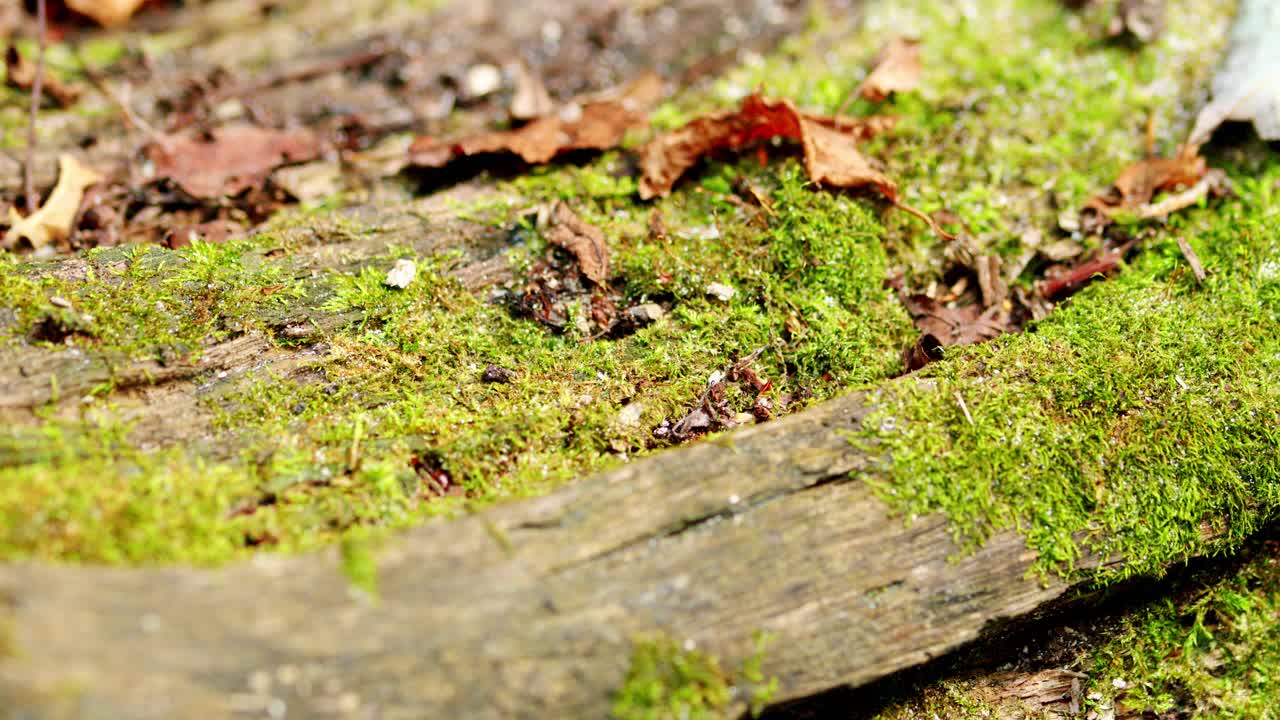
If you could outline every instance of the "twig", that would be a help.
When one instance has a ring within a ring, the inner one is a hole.
[[[959,390],[955,390],[954,396],[968,423],[971,426],[975,425],[973,418],[962,395]]]
[[[1157,202],[1143,205],[1136,210],[1140,219],[1147,220],[1161,218],[1192,205],[1207,197],[1210,191],[1223,185],[1225,176],[1220,171],[1210,170],[1196,184],[1184,191],[1170,195]]]
[[[395,49],[392,44],[379,44],[370,49],[361,49],[340,57],[308,62],[296,67],[278,72],[272,73],[248,83],[234,86],[221,91],[215,90],[208,99],[211,105],[229,98],[237,98],[242,100],[247,96],[282,85],[310,80],[337,72],[370,65],[386,57]]]
[[[957,240],[956,236],[943,230],[935,220],[929,215],[897,199],[892,200],[894,206],[926,222],[936,235],[943,239],[950,241]]]
[[[26,155],[26,161],[24,167],[24,190],[28,213],[35,211],[38,206],[34,186],[34,157],[37,141],[36,125],[43,87],[43,78],[46,44],[46,0],[37,0],[37,17],[38,49],[37,64],[32,86]]]
[[[1104,276],[1117,268],[1127,252],[1136,240],[1131,240],[1120,247],[1099,257],[1081,264],[1062,276],[1040,283],[1040,292],[1043,297],[1050,300],[1056,300],[1075,293],[1095,277],[1100,275]]]
[[[158,131],[134,111],[128,101],[109,85],[105,78],[92,66],[84,56],[79,46],[75,46],[74,52],[80,68],[92,85],[115,104],[120,111],[126,126],[142,130],[149,140],[160,142],[164,138]]]
[[[1186,259],[1199,283],[1203,283],[1207,278],[1206,272],[1197,254],[1188,241],[1180,235],[1177,239],[1178,245],[1185,259]]]

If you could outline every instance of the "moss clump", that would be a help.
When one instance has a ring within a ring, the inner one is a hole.
[[[1280,617],[1280,566],[1276,560],[1277,545],[1273,540],[1238,572],[1178,598],[1161,600],[1126,618],[1110,640],[1092,652],[1091,705],[1111,705],[1134,713],[1241,719],[1270,717],[1280,705],[1280,692],[1274,679],[1280,675],[1280,635],[1275,630],[1276,617]]]
[[[260,377],[204,396],[215,417],[213,447],[235,449],[206,462],[204,444],[152,455],[139,451],[127,427],[115,427],[112,443],[93,442],[94,421],[49,421],[49,433],[13,430],[10,462],[22,466],[0,503],[13,519],[3,536],[7,554],[118,562],[209,562],[263,549],[311,548],[362,527],[396,528],[470,504],[537,493],[660,446],[651,429],[690,410],[713,373],[762,348],[755,369],[774,383],[774,394],[823,399],[851,383],[874,381],[899,372],[897,350],[911,334],[909,321],[881,284],[888,264],[878,241],[880,227],[858,201],[811,190],[798,164],[717,166],[715,178],[746,176],[774,198],[774,216],[745,211],[718,193],[693,193],[662,204],[672,232],[665,242],[644,234],[649,209],[615,195],[604,171],[601,167],[552,169],[521,182],[532,199],[577,193],[574,208],[607,230],[619,269],[617,284],[627,302],[661,301],[672,309],[666,317],[622,339],[588,341],[571,329],[560,335],[513,314],[505,301],[474,297],[444,275],[454,256],[418,258],[418,279],[404,291],[384,286],[385,267],[408,251],[394,247],[361,269],[331,271],[300,282],[284,258],[264,257],[279,242],[272,234],[224,246],[197,245],[177,253],[158,249],[91,253],[83,278],[39,278],[35,268],[10,265],[2,283],[15,311],[9,342],[29,342],[39,313],[53,294],[69,299],[77,316],[93,316],[89,330],[61,339],[81,348],[145,357],[197,352],[202,338],[213,341],[272,324],[300,307],[347,319],[290,378]],[[509,207],[487,207],[485,221],[507,223],[531,259],[548,250]],[[489,363],[518,370],[510,384],[485,383],[480,378]],[[165,531],[164,541],[140,541],[128,518]],[[728,283],[737,291],[727,303],[705,294],[708,282]],[[739,411],[748,410],[755,396],[735,388],[728,401]],[[185,456],[213,470],[170,475]],[[144,515],[112,514],[100,508],[146,503]],[[165,479],[166,493],[147,491],[153,475]],[[186,520],[194,507],[206,515],[197,527]],[[109,399],[91,413],[111,416]]]
[[[718,720],[726,717],[731,705],[747,706],[753,716],[761,710],[777,690],[777,678],[766,679],[761,670],[767,638],[764,634],[757,637],[756,650],[736,674],[725,673],[715,657],[681,646],[668,636],[659,635],[637,641],[625,685],[614,695],[611,717],[615,720]]]
[[[260,316],[299,298],[302,286],[289,274],[284,263],[266,261],[256,250],[255,241],[245,240],[222,244],[196,243],[175,252],[153,247],[135,247],[89,252],[83,265],[66,274],[48,274],[45,264],[20,265],[11,255],[0,256],[0,302],[12,315],[0,328],[0,343],[68,344],[97,352],[123,355],[122,359],[151,357],[164,360],[198,351],[200,346],[266,326]],[[70,310],[50,303],[54,296],[70,303]],[[46,333],[51,318],[63,331]]]
[[[1192,216],[1176,226],[1214,272],[1202,287],[1186,272],[1172,236],[1159,238],[1122,275],[1091,287],[1024,334],[949,353],[948,361],[929,368],[920,380],[904,383],[878,395],[882,408],[863,435],[888,453],[880,494],[908,514],[944,511],[965,543],[977,543],[996,530],[1022,531],[1038,554],[1041,569],[1072,570],[1085,554],[1126,561],[1113,576],[1153,571],[1190,554],[1214,547],[1233,546],[1275,515],[1280,503],[1280,390],[1273,381],[1280,371],[1280,342],[1273,331],[1280,316],[1280,275],[1275,271],[1280,244],[1275,229],[1280,206],[1280,163],[1274,163],[1258,179],[1239,178],[1240,200]]]
[[[231,467],[207,463],[175,449],[144,454],[125,441],[125,427],[111,426],[67,431],[52,422],[37,431],[9,430],[0,441],[5,481],[0,487],[0,560],[34,557],[71,561],[123,563],[187,561],[203,565],[227,558],[246,547],[247,518],[227,518],[239,495],[251,492],[253,485]]]

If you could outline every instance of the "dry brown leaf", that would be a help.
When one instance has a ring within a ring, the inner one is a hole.
[[[213,130],[209,138],[180,135],[166,136],[149,145],[144,151],[154,164],[153,174],[156,179],[168,178],[193,197],[205,199],[234,195],[262,183],[271,171],[282,165],[309,161],[319,156],[322,150],[321,140],[309,130],[275,130],[246,125],[233,125]]]
[[[875,102],[884,101],[891,93],[908,91],[917,87],[922,73],[919,40],[901,37],[897,37],[890,41],[882,51],[874,68],[860,86],[858,92],[862,97]]]
[[[903,303],[921,334],[916,343],[904,352],[903,359],[908,372],[916,370],[930,362],[942,358],[942,347],[980,343],[1017,329],[1009,325],[1007,313],[999,306],[984,308],[978,303],[955,307],[950,307],[924,294],[913,294],[902,297]]]
[[[897,200],[897,187],[892,181],[870,166],[857,149],[857,140],[868,136],[886,124],[884,120],[860,121],[856,119],[810,115],[800,112],[789,100],[770,100],[755,94],[746,97],[738,110],[704,116],[649,142],[640,150],[642,175],[639,194],[645,199],[669,194],[676,181],[704,157],[720,149],[739,150],[750,144],[775,137],[782,137],[801,142],[804,150],[806,168],[813,181],[837,187],[873,186],[892,202]]]
[[[97,22],[105,27],[110,27],[122,24],[127,21],[147,0],[65,0],[67,7]]]
[[[1120,212],[1134,211],[1147,204],[1158,192],[1193,186],[1204,177],[1208,169],[1203,157],[1199,156],[1195,147],[1186,146],[1173,158],[1148,158],[1133,164],[1124,169],[1106,192],[1090,199],[1085,206],[1082,219],[1087,230],[1095,231],[1108,224],[1113,216]]]
[[[545,163],[562,153],[577,150],[603,150],[616,147],[630,130],[647,124],[648,111],[661,96],[662,80],[650,72],[612,96],[579,104],[571,103],[554,115],[540,117],[515,130],[483,133],[450,141],[427,136],[418,137],[410,148],[410,165],[432,168],[443,167],[458,157],[494,153],[513,153],[529,164]]]
[[[548,242],[565,249],[576,258],[583,275],[598,286],[605,286],[609,275],[610,259],[609,249],[602,231],[580,219],[562,200],[556,205],[547,237]]]
[[[23,219],[12,206],[9,212],[10,230],[5,234],[4,245],[10,248],[21,239],[25,239],[34,247],[40,247],[50,242],[68,238],[86,189],[103,180],[103,176],[93,169],[83,164],[73,156],[63,154],[59,159],[59,179],[48,199],[39,210]]]
[[[6,81],[9,86],[24,91],[30,91],[33,87],[36,74],[36,65],[20,53],[14,44],[9,44],[5,54]],[[42,76],[42,92],[46,94],[59,106],[64,108],[73,105],[83,93],[83,87],[62,82],[56,75],[46,72]]]

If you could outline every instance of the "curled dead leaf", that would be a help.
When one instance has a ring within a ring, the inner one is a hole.
[[[771,100],[754,93],[744,99],[740,109],[700,117],[682,127],[652,140],[640,150],[641,171],[640,194],[643,199],[668,195],[679,178],[706,156],[718,150],[739,150],[756,142],[781,137],[800,142],[803,146],[807,171],[813,181],[839,187],[872,186],[892,202],[897,200],[897,185],[871,166],[857,149],[857,141],[871,135],[886,125],[883,120],[862,121],[851,118],[820,116],[802,113],[788,100]]]
[[[5,236],[4,246],[11,247],[20,240],[25,239],[34,247],[40,247],[50,242],[68,238],[86,190],[104,179],[96,170],[82,163],[73,156],[63,154],[59,159],[59,178],[48,199],[40,209],[23,219],[11,206],[9,213],[10,228]]]
[[[430,136],[422,136],[416,139],[409,149],[410,165],[433,168],[443,167],[459,157],[510,152],[530,164],[546,163],[562,153],[578,150],[603,150],[616,147],[630,130],[647,125],[648,112],[661,96],[662,81],[650,72],[617,92],[588,101],[566,105],[555,114],[539,117],[515,130],[482,133],[453,140],[440,140]]]
[[[150,144],[144,151],[153,164],[154,178],[168,178],[193,197],[203,199],[234,195],[262,183],[271,171],[283,165],[309,161],[319,156],[323,148],[319,138],[307,129],[278,130],[246,125],[232,125],[213,130],[207,138],[187,135],[167,135]]]
[[[1123,212],[1134,212],[1150,202],[1158,192],[1193,186],[1205,176],[1208,169],[1204,158],[1198,155],[1197,148],[1187,145],[1176,156],[1169,158],[1152,157],[1142,160],[1125,168],[1106,192],[1090,199],[1083,208],[1081,221],[1085,230],[1094,232],[1109,224],[1116,215]]]
[[[874,68],[859,87],[858,94],[867,99],[876,102],[884,101],[891,93],[911,91],[919,84],[922,71],[919,39],[898,37],[891,40],[882,51]]]
[[[580,219],[563,201],[556,204],[551,224],[547,233],[547,241],[568,251],[576,258],[583,275],[598,286],[604,286],[607,282],[610,264],[610,253],[602,231]]]

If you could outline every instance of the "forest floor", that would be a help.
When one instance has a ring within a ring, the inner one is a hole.
[[[681,444],[727,441],[735,427],[766,422],[860,388],[878,396],[878,412],[855,442],[875,445],[893,459],[876,472],[877,493],[906,518],[941,511],[969,549],[1002,530],[1021,531],[1042,575],[1072,575],[1085,554],[1129,558],[1096,580],[1097,616],[1048,616],[908,676],[768,710],[778,717],[1268,717],[1280,703],[1280,577],[1274,528],[1280,485],[1280,156],[1247,127],[1228,127],[1200,151],[1231,188],[1156,219],[1120,214],[1103,228],[1084,209],[1145,156],[1176,157],[1202,106],[1228,38],[1233,2],[1170,2],[1161,33],[1148,41],[1108,37],[1111,2],[1074,10],[1054,0],[667,3],[224,0],[148,8],[120,29],[104,32],[56,15],[44,63],[50,86],[79,88],[75,101],[49,100],[35,117],[32,183],[47,198],[70,154],[103,178],[74,203],[69,237],[18,240],[0,259],[0,559],[10,562],[217,566],[264,554],[358,547],[390,532],[529,497]],[[795,142],[700,153],[668,195],[646,200],[652,139],[739,104],[757,90],[815,116],[847,116],[868,129],[861,153],[928,222],[886,200],[884,187],[823,188]],[[567,126],[597,107],[634,111],[623,88],[653,71],[665,80],[643,123],[622,124],[618,140],[530,162],[507,151],[469,153],[455,139],[522,126],[525,104]],[[10,65],[10,85],[0,88],[0,202],[30,212],[24,185],[30,96]],[[882,48],[896,37],[917,38],[922,70],[912,87],[875,100],[859,93]],[[16,53],[35,62],[35,20],[8,16]],[[1159,569],[1209,554],[1161,580]]]

